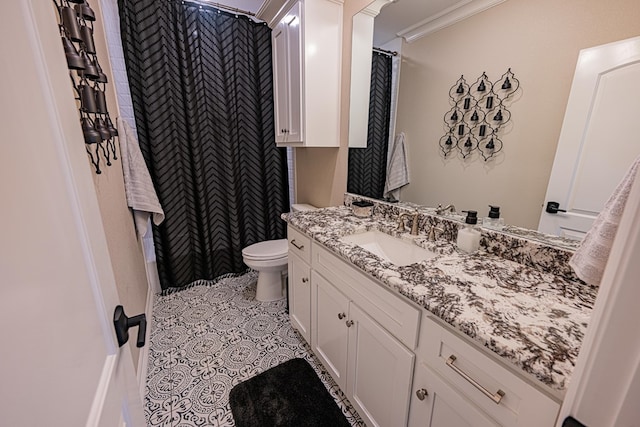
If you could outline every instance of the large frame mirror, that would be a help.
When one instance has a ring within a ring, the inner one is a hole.
[[[372,18],[369,7],[354,16],[353,53],[352,64],[353,72],[370,74],[371,52],[372,47],[398,51],[398,84],[395,120],[390,127],[390,138],[404,132],[410,183],[399,191],[399,200],[430,206],[453,204],[459,210],[476,209],[481,217],[486,216],[490,205],[499,205],[507,223],[530,229],[538,228],[578,55],[582,49],[638,35],[637,25],[631,17],[640,13],[640,6],[627,2],[614,10],[600,7],[596,1],[584,3],[572,0],[567,4],[544,0],[532,3],[526,0],[488,1],[483,0],[426,2],[419,0],[400,0],[387,4],[372,3],[374,9],[379,6],[379,14]],[[509,68],[516,74],[522,85],[522,92],[512,105],[512,124],[504,133],[504,149],[498,157],[487,162],[478,156],[463,159],[458,156],[444,157],[437,143],[443,134],[443,116],[449,109],[448,91],[461,74],[473,81],[484,72],[494,81]],[[352,76],[351,108],[349,138],[350,151],[358,150],[366,139],[368,121],[362,115],[370,101],[357,94],[368,93],[361,82],[366,78]],[[372,34],[362,32],[362,22],[374,21]],[[425,3],[437,4],[439,11],[424,12]],[[402,22],[391,30],[390,22]],[[599,31],[586,31],[589,27]]]

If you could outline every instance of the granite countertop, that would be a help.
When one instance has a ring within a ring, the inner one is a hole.
[[[283,214],[283,218],[290,224],[392,290],[403,295],[553,389],[563,394],[567,388],[591,314],[597,290],[579,282],[496,256],[482,249],[473,254],[464,254],[448,241],[430,242],[424,235],[419,238],[410,237],[408,233],[398,234],[395,221],[382,218],[360,218],[353,215],[350,207],[340,206],[308,212]],[[409,239],[440,254],[432,259],[401,267],[390,263],[357,246],[341,242],[342,236],[369,230],[378,230]]]

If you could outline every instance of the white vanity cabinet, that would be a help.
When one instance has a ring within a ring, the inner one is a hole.
[[[293,227],[288,228],[290,250],[289,281],[290,315],[292,323],[311,345],[312,349],[368,426],[409,427],[489,426],[540,427],[554,425],[561,403],[561,397],[439,319],[371,278],[360,270]]]
[[[276,142],[278,146],[309,147],[339,147],[340,93],[341,85],[342,35],[342,14],[343,0],[300,0],[292,6],[273,29],[272,34],[275,122]]]
[[[534,380],[529,380],[513,372],[490,355],[430,315],[425,315],[422,321],[419,345],[416,351],[418,360],[414,377],[410,419],[410,427],[425,426],[435,427],[455,425],[466,425],[461,419],[473,425],[487,425],[525,427],[554,426],[560,406],[560,399],[543,392],[532,384]],[[456,408],[452,414],[450,408]],[[430,414],[428,418],[424,418],[425,414]]]
[[[310,327],[311,319],[311,269],[310,265],[311,243],[308,237],[289,226],[288,231],[288,242],[289,247],[288,256],[288,286],[289,314],[290,320],[294,328],[297,329],[307,342],[311,344],[311,331]]]
[[[443,379],[431,369],[423,361],[419,360],[416,363],[413,385],[414,393],[412,397],[409,426],[414,427],[494,427],[499,425],[452,387],[447,381]]]
[[[312,252],[312,348],[368,425],[392,427],[406,425],[415,355],[411,350],[415,345],[419,322],[419,310],[395,295],[384,289],[320,246],[314,244]],[[400,340],[405,340],[411,348]]]

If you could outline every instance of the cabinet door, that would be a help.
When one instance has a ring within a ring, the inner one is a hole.
[[[287,42],[287,28],[284,22],[280,22],[273,30],[272,34],[273,64],[274,96],[275,118],[275,130],[276,142],[284,142],[286,135],[285,131],[288,127],[289,109],[288,61]]]
[[[297,2],[275,28],[272,33],[273,66],[275,116],[275,134],[277,143],[298,143],[303,141],[303,119],[302,62],[303,58],[301,5]]]
[[[442,378],[419,361],[416,365],[411,402],[409,427],[494,427],[499,425],[473,404],[460,394]]]
[[[304,141],[303,128],[304,107],[303,100],[303,78],[302,67],[304,58],[302,40],[302,32],[304,23],[301,11],[301,5],[299,1],[291,9],[284,19],[287,29],[288,77],[288,101],[289,105],[288,118],[288,124],[286,128],[285,142],[295,143]]]
[[[406,425],[409,406],[414,359],[415,355],[365,313],[355,304],[351,302],[349,317],[350,322],[349,335],[347,396],[369,426],[393,427]]]
[[[309,344],[311,341],[310,333],[311,313],[311,297],[310,266],[293,254],[289,253],[289,271],[288,290],[290,320],[292,324],[301,334]]]
[[[312,275],[312,287],[313,291],[312,308],[312,347],[316,355],[331,374],[336,382],[342,390],[346,390],[347,352],[348,328],[346,324],[349,305],[348,299],[325,279],[314,271]]]

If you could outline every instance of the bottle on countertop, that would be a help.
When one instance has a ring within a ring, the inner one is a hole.
[[[481,233],[477,225],[477,211],[462,211],[467,213],[464,227],[458,231],[457,240],[457,244],[458,248],[467,253],[472,253],[479,249]]]
[[[484,227],[497,230],[501,230],[505,225],[504,218],[500,218],[500,207],[496,206],[489,205],[490,209],[487,217],[484,218],[482,224]]]

